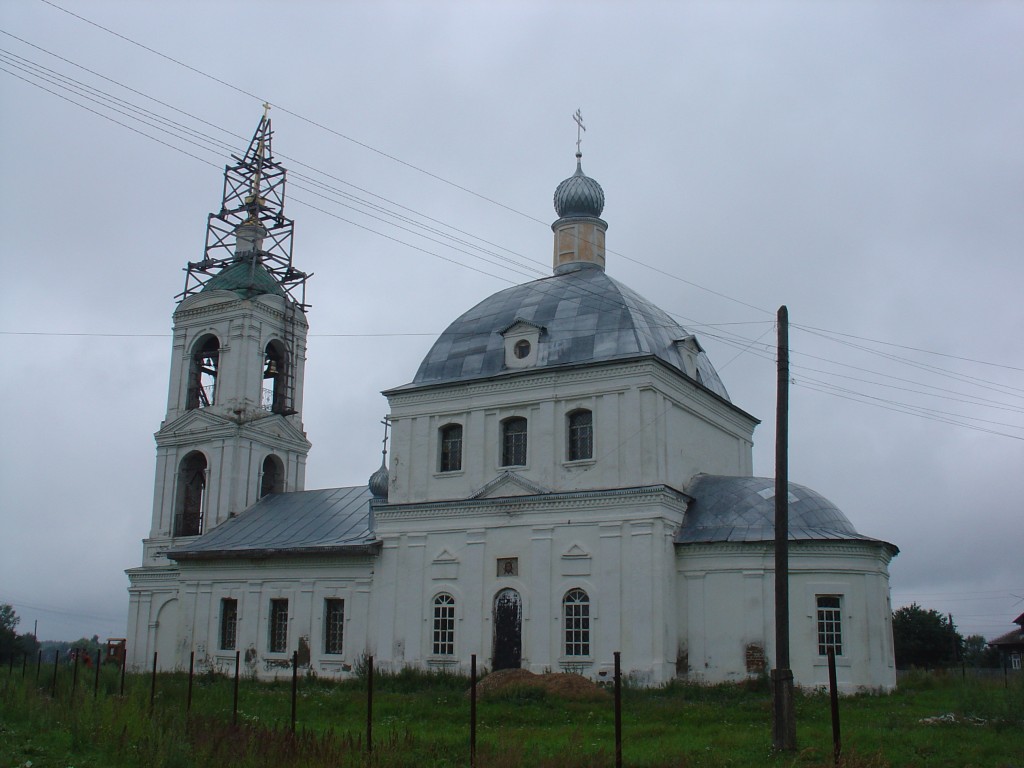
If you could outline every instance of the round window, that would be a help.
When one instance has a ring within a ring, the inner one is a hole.
[[[526,340],[519,340],[514,346],[514,353],[517,358],[522,359],[526,358],[530,354],[531,348],[530,342]]]

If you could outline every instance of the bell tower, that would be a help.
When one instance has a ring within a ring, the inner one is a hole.
[[[293,221],[284,216],[286,170],[273,158],[271,120],[264,114],[244,155],[225,168],[222,203],[218,212],[209,215],[203,259],[186,264],[185,285],[173,315],[173,339],[166,415],[156,435],[157,455],[154,501],[150,533],[144,544],[144,566],[169,566],[162,552],[183,538],[204,534],[268,493],[302,490],[309,447],[301,420],[304,367],[307,331],[305,285],[308,275],[292,265]]]

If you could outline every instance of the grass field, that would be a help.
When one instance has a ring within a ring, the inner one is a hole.
[[[241,681],[237,725],[232,725],[233,681],[219,676],[196,676],[191,710],[186,717],[187,675],[159,675],[151,713],[149,675],[128,675],[124,697],[120,696],[117,670],[104,670],[95,696],[92,671],[80,670],[76,691],[72,691],[72,671],[62,668],[52,697],[52,669],[31,667],[0,670],[0,768],[178,768],[364,766],[468,766],[470,705],[466,678],[405,673],[377,677],[374,693],[372,756],[366,755],[366,682],[331,683],[310,678],[299,679],[296,734],[291,733],[291,684]],[[898,692],[887,696],[857,696],[840,699],[844,767],[879,768],[886,766],[1024,768],[1024,676],[989,681],[924,673],[903,679]],[[771,753],[769,692],[763,683],[749,685],[704,687],[676,683],[660,689],[626,689],[623,694],[623,753],[625,766],[833,766],[828,694],[804,692],[797,697],[798,750],[794,753]],[[581,768],[614,766],[613,697],[570,702],[540,690],[512,687],[479,701],[477,765],[483,768],[555,767]]]

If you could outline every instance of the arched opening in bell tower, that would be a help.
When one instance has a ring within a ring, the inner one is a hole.
[[[190,363],[187,396],[186,408],[190,410],[210,406],[216,402],[216,385],[218,372],[219,354],[219,341],[215,336],[209,334],[200,338],[194,345]]]
[[[263,378],[264,382],[262,400],[263,408],[274,413],[285,414],[289,412],[287,392],[287,373],[288,359],[285,347],[280,341],[275,340],[268,343],[265,349]]]
[[[202,534],[203,524],[205,495],[207,480],[207,459],[200,451],[192,451],[182,459],[178,472],[173,536],[195,536]]]
[[[259,497],[262,498],[269,494],[276,493],[280,493],[284,491],[284,467],[280,458],[270,453],[263,462],[260,483]]]

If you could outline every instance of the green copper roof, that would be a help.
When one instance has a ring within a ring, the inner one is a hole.
[[[242,258],[229,265],[209,280],[204,286],[202,290],[230,290],[245,298],[251,298],[258,295],[270,294],[284,296],[284,292],[277,280],[269,273],[263,265],[250,258]]]

